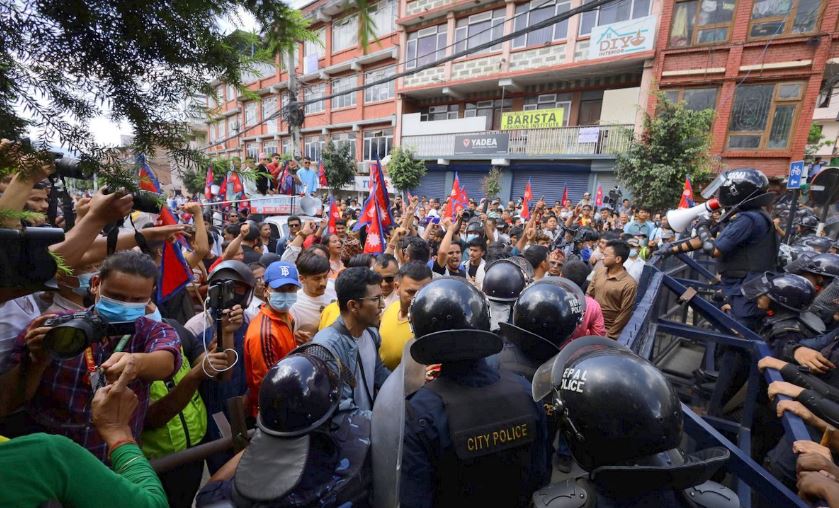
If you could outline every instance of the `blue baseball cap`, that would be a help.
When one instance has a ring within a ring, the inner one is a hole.
[[[287,262],[277,261],[270,264],[264,272],[263,279],[266,285],[273,289],[276,289],[285,285],[292,284],[299,288],[301,285],[298,278],[298,273],[295,265]]]

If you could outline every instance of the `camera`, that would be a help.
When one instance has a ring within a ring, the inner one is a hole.
[[[622,192],[618,186],[616,185],[613,189],[609,191],[607,199],[605,201],[606,203],[611,205],[613,208],[618,206],[622,201],[623,196]]]
[[[43,338],[44,347],[59,359],[69,359],[77,356],[93,343],[101,342],[102,338],[110,336],[133,335],[135,331],[135,321],[115,322],[107,322],[99,316],[88,311],[55,317],[47,320],[43,326],[52,327]]]
[[[45,283],[53,278],[58,267],[56,261],[49,252],[49,246],[63,241],[65,237],[64,230],[60,228],[42,227],[28,227],[21,230],[6,228],[0,228],[0,287],[40,288]]]
[[[471,219],[475,217],[475,212],[472,210],[468,208],[464,208],[461,214],[462,220],[464,222],[468,223]]]
[[[133,192],[133,209],[139,211],[154,214],[160,214],[162,206],[161,203],[162,195],[157,194],[149,191],[140,190]],[[103,188],[103,193],[108,194],[115,192],[107,187]]]
[[[236,293],[236,286],[234,280],[221,280],[212,283],[208,289],[208,307],[217,310],[229,309],[240,303],[241,298]]]
[[[79,159],[67,156],[60,152],[46,150],[44,151],[53,158],[56,171],[56,175],[69,178],[84,179],[91,179],[93,176],[93,167],[86,158]],[[19,140],[21,147],[27,152],[36,152],[38,150],[29,138],[24,138]]]

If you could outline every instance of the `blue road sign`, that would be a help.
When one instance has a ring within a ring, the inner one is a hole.
[[[787,185],[787,189],[800,189],[802,183],[802,179],[804,170],[804,161],[795,161],[790,163],[789,173]]]

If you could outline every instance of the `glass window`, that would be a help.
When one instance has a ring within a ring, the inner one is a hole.
[[[336,133],[332,134],[332,140],[336,147],[338,148],[343,145],[349,145],[351,154],[354,160],[356,157],[356,136],[355,132],[343,132],[341,133]]]
[[[716,104],[718,89],[714,88],[673,89],[665,91],[665,97],[672,102],[676,102],[683,101],[686,109],[697,111],[716,108]]]
[[[315,56],[319,59],[325,57],[325,29],[321,28],[315,32],[317,36],[317,41],[305,41],[304,46],[304,58],[308,58],[310,56]]]
[[[355,75],[336,79],[332,84],[332,93],[334,94],[357,87],[357,76]],[[356,98],[357,92],[352,92],[332,98],[332,109],[336,109],[354,106],[356,105]]]
[[[236,100],[237,96],[235,87],[232,85],[227,84],[229,85],[226,85],[226,98],[227,102]]]
[[[290,137],[286,137],[281,139],[282,147],[282,153],[287,154],[293,155],[292,144],[292,140]]]
[[[650,7],[650,0],[623,0],[625,1],[612,2],[604,5],[596,9],[582,13],[579,26],[579,35],[585,35],[590,34],[593,26],[600,26],[631,19],[637,19],[649,15]],[[583,4],[589,3],[594,0],[584,0]]]
[[[245,105],[245,126],[251,126],[257,123],[257,102],[250,102]]]
[[[277,153],[277,143],[274,141],[270,141],[263,144],[263,153],[268,157],[274,156],[273,154]]]
[[[517,5],[515,11],[514,30],[517,31],[566,11],[570,9],[570,1],[554,1],[547,3],[543,1],[535,0],[528,3]],[[547,43],[553,40],[561,40],[567,38],[567,19],[548,27],[532,31],[513,39],[513,47],[516,48]]]
[[[503,112],[511,111],[512,103],[511,99],[499,100],[494,100],[480,101],[476,103],[468,103],[465,105],[464,118],[475,117],[481,116],[486,118],[486,129],[491,130],[499,128],[501,124],[500,119]]]
[[[234,115],[229,118],[227,122],[229,135],[234,135],[238,133],[239,129],[239,120],[238,115]]]
[[[728,149],[785,149],[789,143],[789,135],[799,107],[803,88],[803,83],[741,85],[736,89],[729,127]]]
[[[504,31],[505,9],[502,8],[491,11],[487,11],[457,20],[456,24],[455,39],[456,44],[455,51],[463,51],[467,49],[472,49],[478,46],[489,42],[502,36]],[[494,51],[501,50],[502,44],[499,43],[484,51]]]
[[[446,25],[439,25],[437,26],[428,28],[409,34],[407,44],[405,67],[409,69],[427,64],[432,63],[445,56],[446,36]]]
[[[751,39],[765,38],[785,34],[810,33],[816,30],[821,8],[821,0],[757,0],[753,6],[749,34]]]
[[[393,138],[393,129],[384,129],[372,131],[365,131],[363,141],[363,156],[365,161],[373,161],[378,157],[380,160],[389,154],[392,146]]]
[[[325,89],[325,83],[319,83],[321,84],[314,85],[304,90],[304,102],[317,99],[323,97]],[[308,114],[319,113],[324,111],[324,101],[320,100],[316,102],[306,104],[305,109],[305,113]]]
[[[381,0],[376,4],[369,8],[369,15],[375,26],[373,28],[373,35],[378,38],[396,31],[396,26],[395,21],[398,16],[398,3],[394,0]]]
[[[448,105],[432,106],[421,111],[421,121],[429,121],[453,119],[457,119],[459,116],[459,112],[460,108],[459,104]]]
[[[395,80],[390,80],[389,82],[373,86],[365,89],[365,103],[377,102],[392,99],[395,95]],[[396,65],[377,69],[370,71],[365,74],[365,83],[371,83],[394,75],[396,70]]]
[[[531,110],[552,109],[563,109],[563,125],[567,126],[569,121],[569,117],[571,102],[570,94],[545,94],[535,97],[526,97],[523,109],[525,111]]]
[[[352,47],[356,46],[358,37],[358,15],[351,15],[339,20],[334,21],[332,27],[332,54],[336,53]]]
[[[735,5],[735,0],[692,0],[690,1],[677,3],[674,12],[669,43],[671,47],[685,47],[695,45],[719,43],[727,41]]]
[[[323,148],[325,144],[323,140],[320,136],[306,137],[304,141],[305,149],[305,156],[312,160],[318,161],[322,159]]]
[[[259,143],[255,142],[253,143],[249,143],[246,150],[247,154],[247,158],[257,161],[259,156],[260,148]]]
[[[263,118],[267,118],[273,114],[277,111],[277,96],[276,95],[263,98],[262,103],[262,110]]]

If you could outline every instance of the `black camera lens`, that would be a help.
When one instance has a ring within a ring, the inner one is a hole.
[[[96,332],[94,323],[87,319],[82,318],[80,319],[73,319],[54,327],[47,332],[43,339],[44,347],[51,352],[56,357],[60,359],[67,359],[76,357],[84,351],[93,340]]]
[[[82,160],[64,156],[59,155],[59,156],[55,161],[56,174],[67,178],[86,179],[92,178],[92,171],[90,174],[86,174],[83,170]]]

